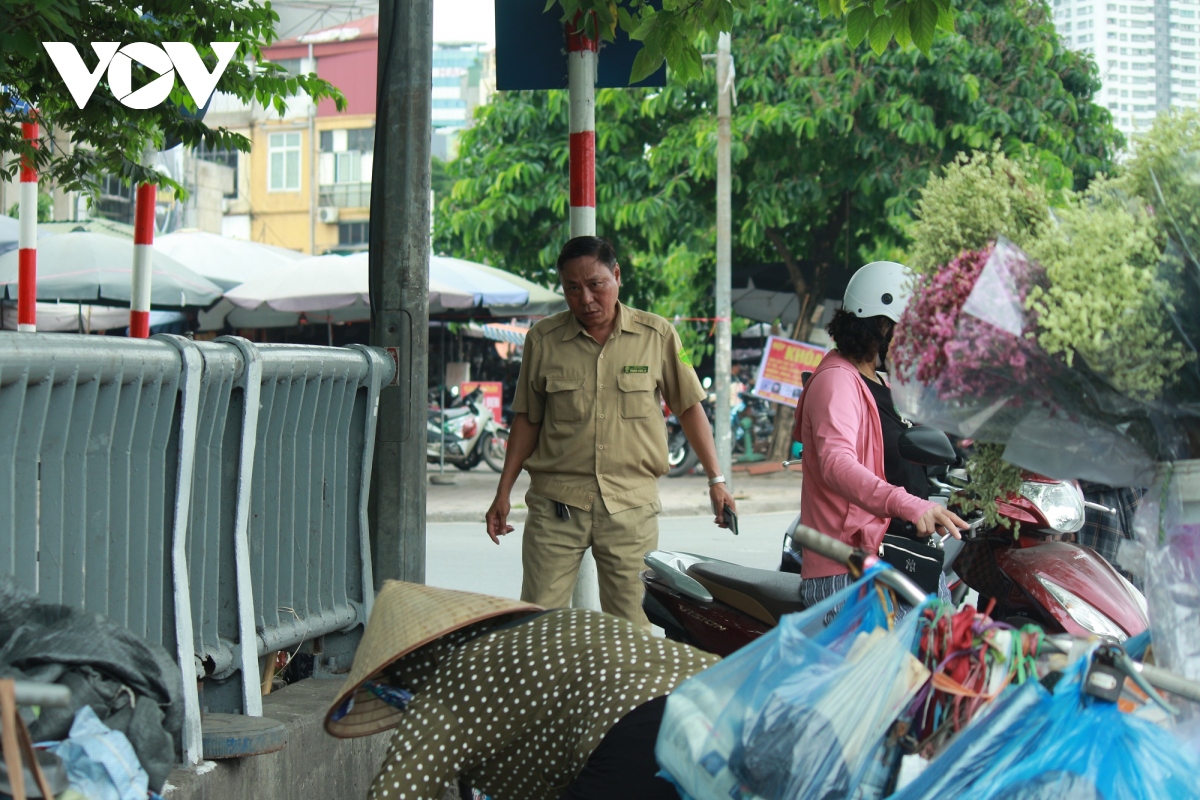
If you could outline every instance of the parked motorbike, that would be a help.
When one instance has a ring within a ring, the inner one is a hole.
[[[1102,636],[1122,643],[1148,627],[1145,599],[1140,592],[1091,549],[1062,540],[1082,526],[1084,502],[1075,484],[1029,476],[1019,495],[999,504],[1002,516],[1021,523],[1017,538],[1006,527],[986,528],[981,514],[972,520],[963,540],[945,540],[944,569],[951,584],[960,582],[954,568],[965,547],[976,564],[968,573],[967,586],[976,576],[991,577],[981,592],[981,607],[990,602],[989,590],[998,595],[991,616],[1021,625],[1033,621],[1049,633]],[[689,553],[656,551],[645,556],[643,607],[652,623],[663,628],[668,637],[725,656],[774,627],[783,615],[804,609],[800,596],[801,549],[794,539],[801,527],[797,516],[785,534],[782,571],[754,569]],[[965,473],[949,469],[946,481],[933,481],[948,502],[964,487]],[[926,448],[914,446],[907,434],[902,439],[902,451],[912,461],[934,465],[938,460]],[[952,464],[944,454],[939,459],[944,468]]]
[[[441,463],[444,432],[445,462],[465,471],[472,469],[483,460],[497,473],[502,472],[508,438],[508,429],[496,423],[492,412],[485,407],[483,389],[479,387],[457,400],[454,406],[441,410],[434,408],[428,409],[427,424],[427,462]]]
[[[733,456],[735,460],[754,452],[755,443],[770,441],[773,431],[773,420],[768,402],[748,392],[739,392],[738,401],[731,410],[731,426],[733,437]],[[698,461],[698,456],[691,447],[676,416],[668,413],[666,419],[668,438],[668,477],[675,477],[690,473]],[[710,425],[714,423],[715,409],[715,395],[710,395],[701,401]]]

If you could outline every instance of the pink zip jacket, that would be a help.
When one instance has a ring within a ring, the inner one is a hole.
[[[803,474],[801,504],[801,523],[869,553],[877,552],[890,519],[896,517],[915,523],[934,504],[886,482],[882,432],[878,408],[858,369],[838,351],[832,349],[822,360],[799,399],[793,438],[803,443]],[[846,566],[806,550],[803,555],[802,578],[815,578],[847,573]]]

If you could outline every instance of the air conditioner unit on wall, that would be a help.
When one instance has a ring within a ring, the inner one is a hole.
[[[339,216],[339,208],[335,206],[318,207],[318,220],[322,223],[332,224],[338,222]]]

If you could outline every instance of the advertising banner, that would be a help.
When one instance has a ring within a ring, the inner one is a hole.
[[[822,347],[773,336],[768,338],[757,373],[753,394],[772,402],[796,406],[802,389],[802,373],[814,371],[827,351]]]

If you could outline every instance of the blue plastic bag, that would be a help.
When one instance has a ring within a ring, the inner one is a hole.
[[[91,707],[84,705],[76,714],[67,739],[59,743],[52,743],[47,749],[57,754],[65,764],[70,783],[70,787],[91,800],[145,800],[148,795],[148,775],[142,767],[132,746],[124,733],[109,729],[97,716]]]
[[[875,589],[874,578],[883,567],[869,571],[862,579],[802,613],[785,616],[778,628],[678,687],[669,698],[656,749],[659,764],[684,797],[694,800],[745,800],[824,796],[818,787],[844,787],[848,798],[850,788],[866,786],[862,778],[873,766],[887,729],[922,679],[904,670],[924,670],[911,655],[919,614],[909,614],[892,633],[887,632],[884,600]],[[828,628],[823,623],[827,613],[845,604]],[[873,796],[861,790],[857,797]]]
[[[1149,800],[1200,797],[1200,761],[1169,732],[1141,718],[1120,711],[1116,704],[1087,696],[1081,689],[1092,659],[1089,655],[1067,668],[1051,695],[1032,681],[998,701],[995,708],[964,731],[913,784],[893,797],[897,800],[943,800],[947,797],[969,796],[974,800],[1032,800],[1071,798],[1106,800]]]

